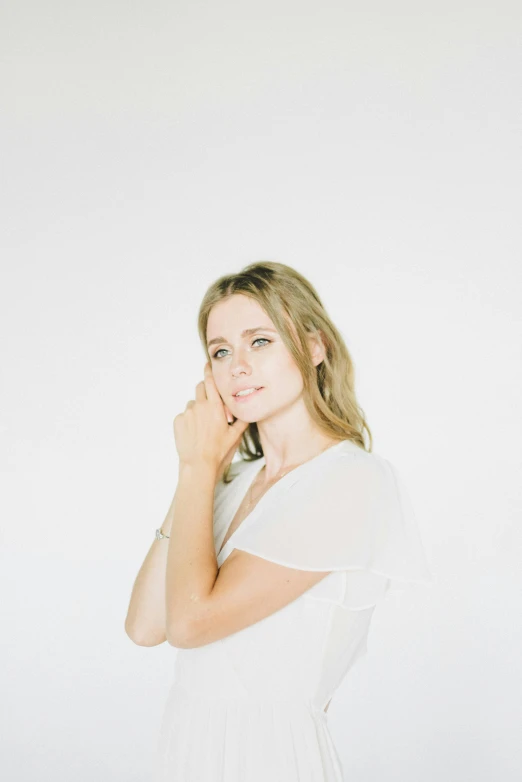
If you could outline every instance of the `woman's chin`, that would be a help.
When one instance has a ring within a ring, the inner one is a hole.
[[[245,413],[238,416],[237,416],[235,420],[239,420],[244,423],[257,423],[258,419],[260,421],[259,416],[253,415],[248,415]]]

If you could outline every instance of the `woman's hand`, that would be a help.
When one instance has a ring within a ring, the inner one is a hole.
[[[216,471],[216,478],[220,478],[225,468],[231,462],[243,434],[249,424],[238,419],[233,424],[234,417],[222,400],[214,381],[210,364],[208,361],[204,368],[204,380],[196,385],[196,399],[187,403],[185,412],[177,415],[173,422],[175,441],[179,457],[179,466],[186,464],[194,465],[202,462],[211,465]]]

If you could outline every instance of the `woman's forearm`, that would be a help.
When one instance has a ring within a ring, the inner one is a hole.
[[[165,597],[166,583],[166,570],[169,539],[165,538],[158,540],[155,537],[135,580],[133,587],[125,623],[125,630],[127,634],[136,644],[144,646],[153,646],[162,643],[166,640],[166,601]],[[164,534],[169,535],[174,513],[175,494],[161,528]]]
[[[202,460],[191,463],[180,462],[176,496],[180,501],[175,503],[166,570],[166,629],[167,639],[173,646],[184,648],[190,641],[192,629],[202,611],[205,612],[205,602],[210,595],[217,579],[218,569],[213,530],[213,498],[218,478],[218,468],[211,462]]]

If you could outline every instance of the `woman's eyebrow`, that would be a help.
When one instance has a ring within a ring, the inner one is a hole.
[[[259,331],[264,331],[276,333],[275,329],[265,326],[260,326],[247,329],[241,332],[241,337],[245,337],[258,332]],[[226,342],[225,338],[220,336],[215,338],[211,340],[207,343],[207,348],[216,343]]]

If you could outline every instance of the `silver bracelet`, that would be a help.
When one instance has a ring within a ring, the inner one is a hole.
[[[159,539],[165,538],[169,539],[171,537],[168,535],[166,535],[162,533],[161,528],[160,529],[156,529],[155,533],[156,539],[161,540]]]

